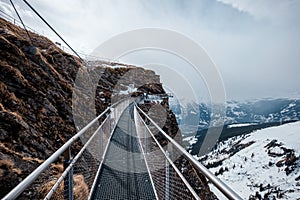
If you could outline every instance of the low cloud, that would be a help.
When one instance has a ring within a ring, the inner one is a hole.
[[[88,54],[101,43],[114,35],[135,29],[149,27],[163,28],[177,31],[191,38],[202,46],[218,67],[224,81],[228,99],[246,99],[268,97],[284,97],[300,91],[300,80],[298,76],[300,72],[299,60],[300,44],[300,26],[299,1],[261,0],[204,0],[200,1],[194,0],[187,1],[173,0],[160,1],[156,0],[151,1],[143,0],[104,0],[100,1],[68,0],[63,1],[57,0],[49,1],[29,1],[56,29],[76,50]],[[60,41],[29,9],[22,1],[15,1],[25,23],[55,41]],[[10,5],[8,0],[1,0],[0,9],[16,17]],[[133,58],[131,62],[136,63]]]

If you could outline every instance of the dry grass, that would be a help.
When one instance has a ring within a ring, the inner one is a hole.
[[[12,66],[5,61],[1,61],[1,68],[2,66],[4,70],[5,70],[7,74],[11,76],[17,80],[19,80],[26,86],[30,85],[27,79],[24,77],[19,69],[13,66]],[[18,56],[22,57],[22,56],[26,57],[25,56],[22,51],[22,54],[18,54]],[[17,50],[21,52],[18,48]]]
[[[0,160],[0,176],[3,176],[3,170],[7,170],[19,175],[22,173],[22,170],[18,168],[15,168],[14,166],[14,162],[10,160],[6,159],[4,160]]]
[[[75,199],[86,199],[88,198],[89,190],[87,184],[85,183],[84,176],[82,175],[75,175],[74,178],[75,185],[74,188],[74,195]]]
[[[74,199],[87,199],[89,194],[89,190],[87,184],[85,183],[84,176],[80,174],[77,174],[73,176],[74,182],[73,195],[74,193]],[[55,184],[57,180],[55,179],[47,182],[38,189],[38,191],[41,197],[44,198],[54,185]],[[64,199],[64,181],[62,181],[62,182],[57,189],[51,199],[58,200]]]
[[[40,164],[44,162],[45,161],[38,158],[27,157],[23,157],[21,158],[25,161],[29,161],[30,162],[34,161]]]
[[[12,150],[9,148],[5,146],[6,145],[0,142],[1,151],[12,154],[13,155],[17,156],[21,158],[25,161],[32,162],[36,162],[40,164],[44,162],[45,161],[37,158],[35,158],[25,156],[22,154]]]
[[[0,101],[0,110],[2,111],[6,111],[6,110]]]
[[[63,173],[64,169],[63,164],[56,164],[52,163],[51,165],[51,169],[57,172],[59,175]]]
[[[26,123],[23,119],[21,115],[17,112],[13,111],[15,112],[9,112],[9,111],[7,112],[13,115],[20,121],[24,122],[26,125]]]

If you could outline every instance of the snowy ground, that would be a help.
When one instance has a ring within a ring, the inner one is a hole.
[[[268,128],[256,131],[246,136],[242,136],[231,138],[220,144],[217,149],[210,153],[202,162],[207,165],[209,163],[211,164],[223,160],[222,165],[209,169],[214,173],[219,173],[222,167],[225,171],[217,176],[232,188],[245,199],[249,199],[249,195],[255,195],[257,191],[263,198],[267,192],[270,200],[272,195],[276,199],[300,199],[300,171],[300,161],[299,157],[300,153],[300,122],[296,122],[294,123],[286,124],[281,126]],[[298,158],[292,165],[286,165],[286,158],[291,154],[290,151]],[[242,150],[235,152],[234,149],[242,147]],[[212,187],[212,190],[218,194],[217,189]],[[291,171],[287,176],[287,167]],[[221,199],[227,199],[220,196],[218,197]],[[274,146],[269,146],[271,142]],[[281,166],[277,163],[282,163],[282,166]],[[285,153],[286,150],[290,153]]]

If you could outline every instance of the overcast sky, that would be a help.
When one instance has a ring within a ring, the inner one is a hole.
[[[133,29],[154,27],[174,30],[187,36],[203,47],[218,68],[224,82],[227,98],[241,100],[269,97],[287,97],[299,94],[300,90],[300,66],[299,62],[300,52],[300,1],[296,0],[177,0],[103,0],[96,1],[72,0],[42,0],[38,1],[28,0],[71,45],[76,50],[89,54],[99,45],[113,36]],[[26,24],[49,37],[54,41],[59,41],[51,31],[37,18],[21,0],[14,0]],[[132,55],[120,61],[131,62],[141,65],[146,63],[158,63],[158,58],[152,62],[151,60],[141,61],[142,55],[136,61]],[[15,17],[8,0],[0,0],[0,9]],[[197,88],[197,83],[193,83],[193,88]]]

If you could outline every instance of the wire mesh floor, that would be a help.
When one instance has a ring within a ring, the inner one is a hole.
[[[140,151],[140,147],[133,118],[133,104],[125,110],[120,119],[115,130],[108,148],[107,154],[99,175],[95,189],[93,193],[92,199],[155,199],[155,196],[148,172],[146,166],[145,161]]]

